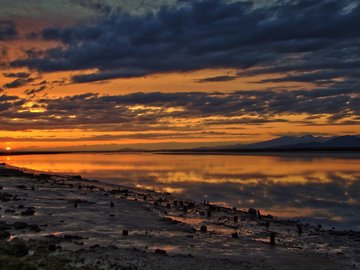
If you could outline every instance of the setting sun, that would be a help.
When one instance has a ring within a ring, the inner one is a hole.
[[[5,150],[7,151],[11,151],[13,149],[10,147],[6,147]]]

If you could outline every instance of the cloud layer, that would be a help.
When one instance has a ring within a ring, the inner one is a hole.
[[[231,2],[216,0],[189,1],[182,5],[164,6],[159,11],[136,15],[130,15],[121,11],[108,13],[91,24],[71,26],[66,28],[56,27],[44,29],[41,33],[42,39],[59,41],[63,44],[58,47],[33,53],[30,58],[13,60],[12,65],[18,67],[24,66],[44,72],[67,70],[79,70],[98,69],[96,73],[73,76],[72,81],[80,83],[119,78],[137,77],[155,73],[188,71],[209,68],[225,68],[252,69],[244,75],[292,72],[296,72],[276,81],[313,81],[330,82],[338,78],[358,79],[359,73],[352,71],[359,67],[360,30],[354,25],[360,25],[360,7],[356,1],[347,0],[343,1],[332,0],[322,1],[280,1],[270,6],[256,7],[253,2]],[[232,78],[219,77],[220,80],[231,80]],[[214,78],[206,81],[219,81]]]

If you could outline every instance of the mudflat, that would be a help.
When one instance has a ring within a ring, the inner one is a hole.
[[[84,179],[80,176],[61,175],[37,172],[8,166],[4,163],[0,168],[0,269],[222,269],[360,269],[360,232],[329,230],[292,220],[282,220],[270,215],[263,216],[260,209],[240,209],[220,207],[209,202],[200,202],[185,200],[168,193],[163,193],[124,186],[108,184],[93,180]]]

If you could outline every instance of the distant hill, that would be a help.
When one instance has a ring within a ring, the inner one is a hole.
[[[324,137],[308,135],[304,136],[298,136],[300,137],[292,136],[285,136],[266,141],[247,145],[240,148],[245,149],[259,149],[272,148],[283,147],[291,145],[299,144],[303,144],[315,142],[323,142],[327,140],[329,138]]]
[[[360,136],[340,136],[321,142],[313,142],[296,144],[284,146],[281,148],[359,148],[360,146]]]
[[[224,150],[229,151],[264,150],[270,150],[303,149],[337,149],[335,148],[343,149],[360,148],[360,136],[356,135],[352,136],[325,137],[319,136],[308,135],[304,136],[285,136],[266,141],[245,145],[238,144],[221,146],[213,147],[206,147],[194,149],[192,150],[199,151],[219,151]]]

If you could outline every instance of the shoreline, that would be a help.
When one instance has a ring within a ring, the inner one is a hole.
[[[0,164],[0,180],[2,205],[1,212],[2,232],[10,232],[9,238],[5,238],[6,243],[11,243],[8,239],[21,238],[28,247],[28,255],[17,258],[22,263],[28,262],[36,267],[52,260],[64,262],[71,269],[118,269],[122,267],[132,269],[265,269],[273,267],[277,269],[303,269],[305,264],[310,269],[360,269],[360,254],[356,252],[360,246],[360,232],[324,230],[322,228],[293,221],[277,219],[271,216],[263,216],[254,209],[245,211],[177,198],[168,193],[163,193],[84,179],[80,176],[53,174],[13,167]],[[275,245],[270,245],[270,235],[275,232]],[[23,222],[22,229],[14,223]],[[39,260],[39,253],[44,259]]]

